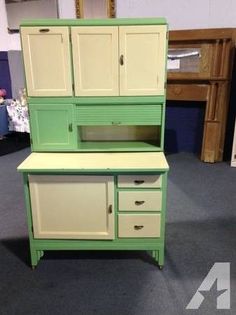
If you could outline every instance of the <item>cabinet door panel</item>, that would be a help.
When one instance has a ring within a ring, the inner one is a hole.
[[[29,175],[29,179],[34,236],[36,238],[46,238],[77,239],[114,239],[114,211],[112,211],[114,196],[114,184],[112,176],[90,176],[68,175]]]
[[[33,144],[32,151],[63,151],[73,149],[75,148],[76,138],[75,140],[76,135],[73,129],[73,104],[61,105],[37,105],[33,104],[35,105],[30,105],[30,116],[31,132]]]
[[[21,34],[26,77],[28,96],[72,96],[71,66],[71,62],[69,42],[69,32],[68,27],[23,27],[21,30]]]
[[[118,27],[98,27],[71,27],[72,37],[73,55],[74,65],[75,92],[76,96],[107,96],[118,95]]]
[[[120,67],[120,95],[164,95],[164,90],[166,50],[166,26],[162,25],[158,26],[153,26],[123,26],[119,28],[119,39],[120,55],[122,59]]]

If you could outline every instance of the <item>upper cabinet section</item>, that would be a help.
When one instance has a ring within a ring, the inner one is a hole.
[[[29,96],[72,96],[72,83],[71,60],[69,40],[69,27],[23,27],[21,30],[21,35],[26,78],[27,90]]]
[[[166,37],[167,27],[163,21],[151,24],[153,20],[135,20],[132,26],[132,20],[113,20],[112,22],[103,20],[86,21],[66,20],[63,26],[46,26],[45,21],[39,26],[29,25],[21,27],[22,42],[28,95],[33,96],[118,96],[163,95],[166,76]]]

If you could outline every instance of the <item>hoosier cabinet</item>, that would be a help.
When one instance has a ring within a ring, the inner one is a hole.
[[[149,250],[162,268],[164,262],[164,244],[166,189],[168,166],[163,153],[165,110],[166,78],[167,28],[165,19],[161,18],[145,19],[68,20],[35,20],[23,22],[20,28],[30,116],[32,154],[17,169],[23,173],[28,221],[32,266],[36,266],[44,250],[89,249]]]

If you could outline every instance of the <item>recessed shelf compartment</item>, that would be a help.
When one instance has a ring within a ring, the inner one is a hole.
[[[82,126],[78,127],[78,149],[87,151],[153,151],[160,151],[160,138],[161,130],[160,126],[141,126],[113,125],[111,126]]]

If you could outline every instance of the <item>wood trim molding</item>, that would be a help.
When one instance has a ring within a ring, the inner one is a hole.
[[[115,0],[106,0],[107,4],[107,17],[110,18],[115,18]],[[75,6],[76,14],[76,18],[84,18],[83,7],[83,1],[85,0],[75,0]]]

